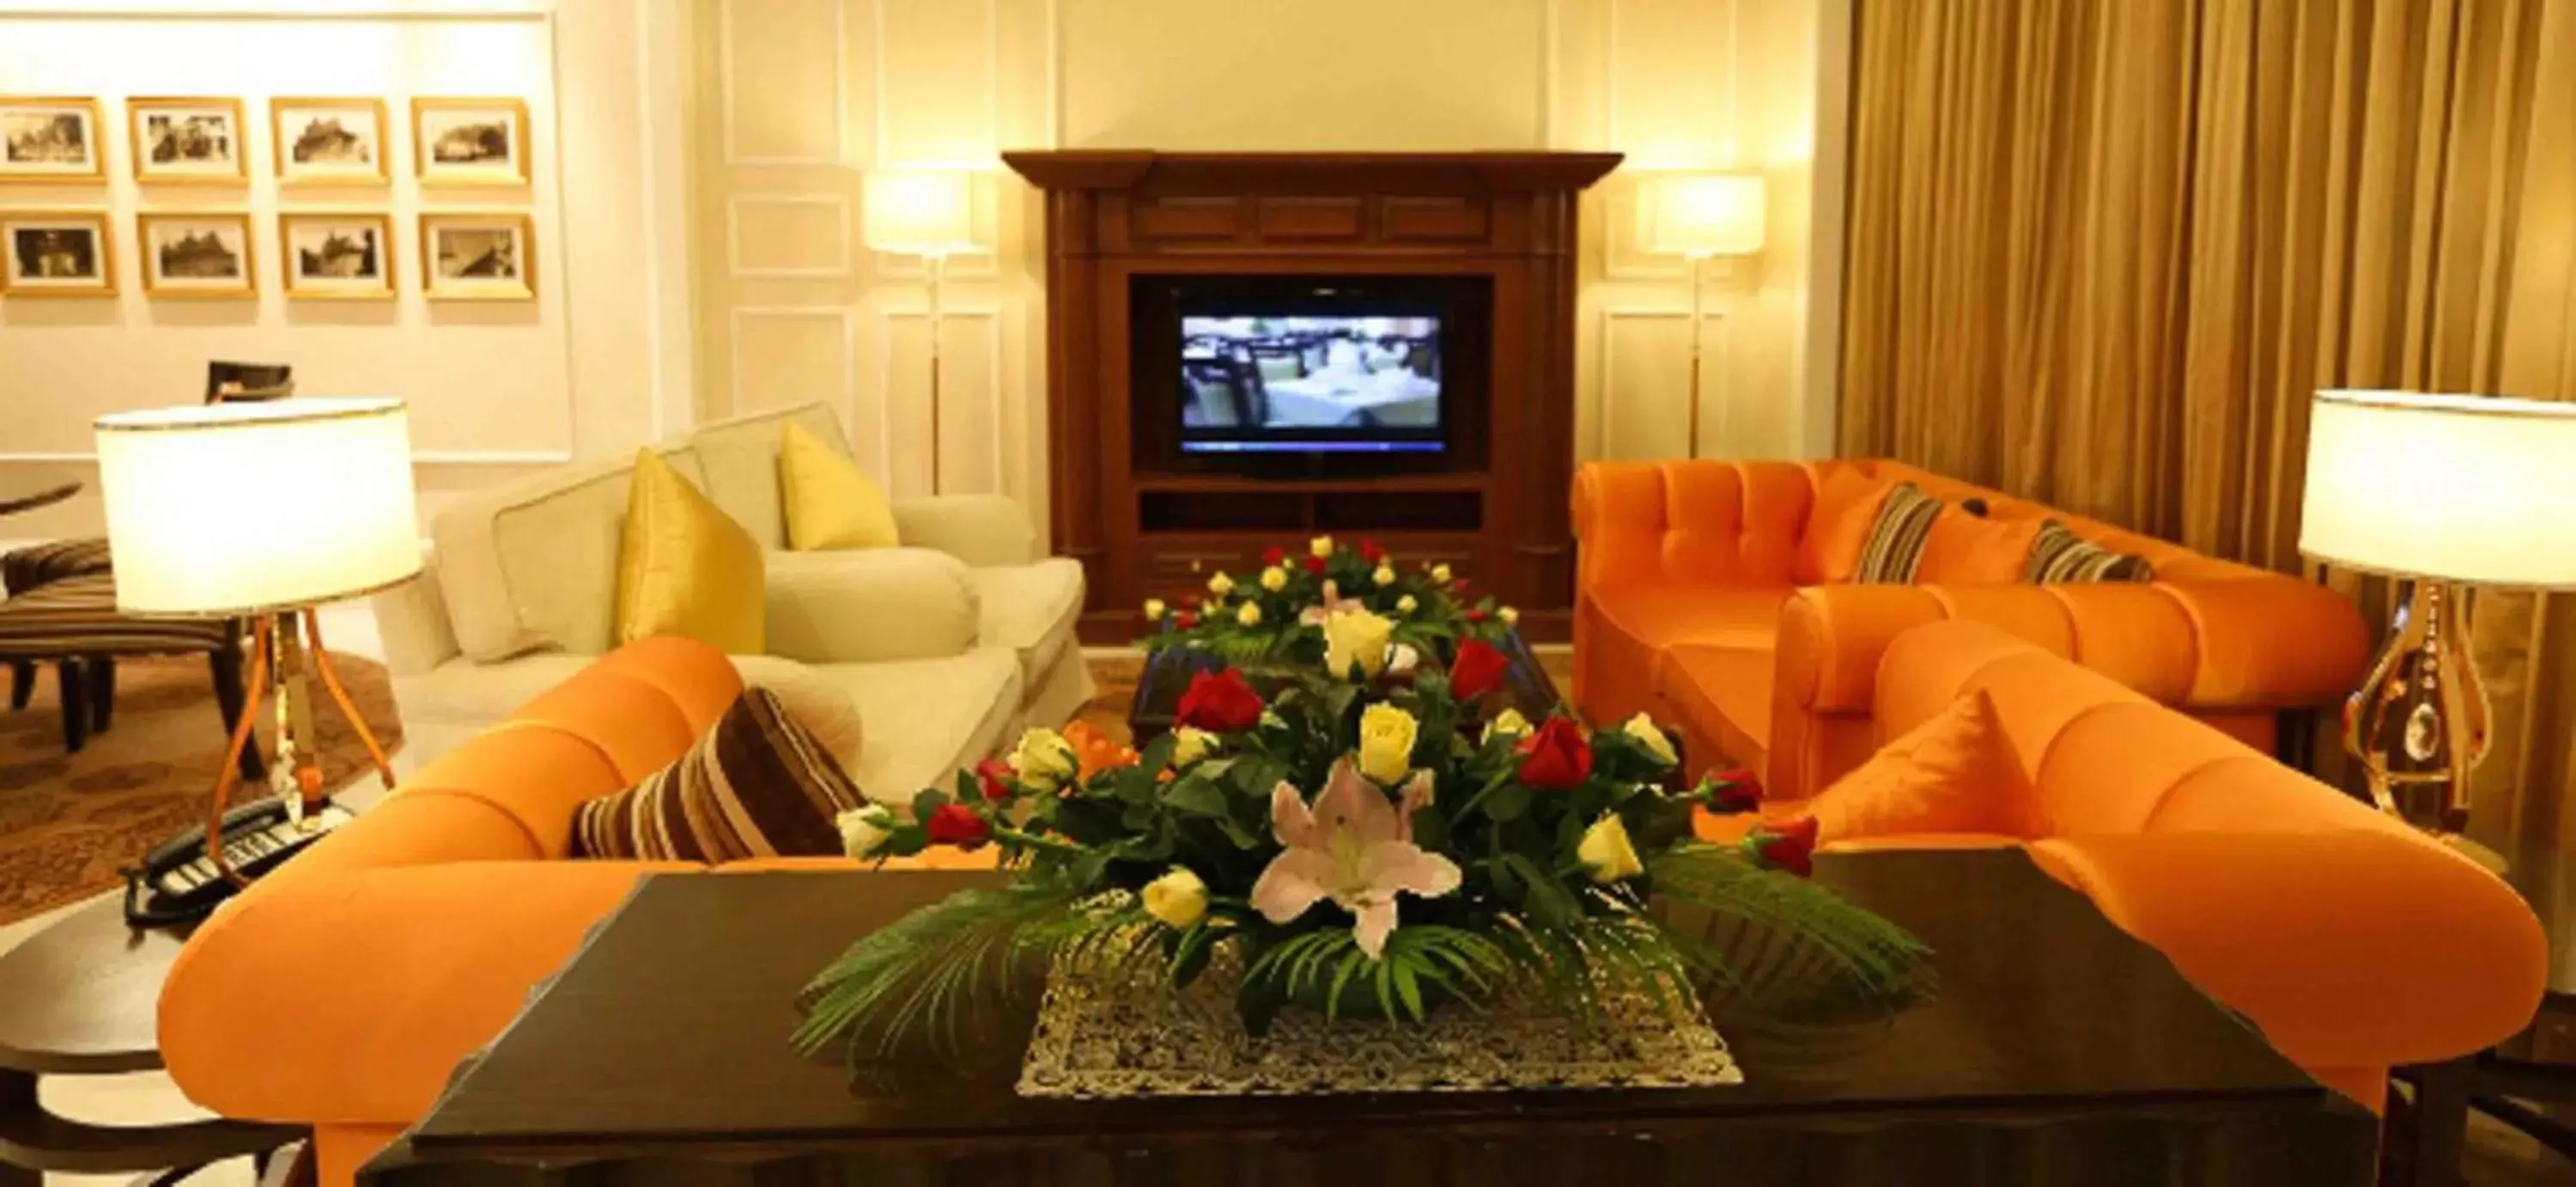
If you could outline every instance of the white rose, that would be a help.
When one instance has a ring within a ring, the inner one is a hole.
[[[1335,542],[1330,535],[1314,537],[1310,542],[1310,555],[1320,558],[1330,558],[1336,550]]]
[[[1372,581],[1377,585],[1382,587],[1392,585],[1397,579],[1396,570],[1389,564],[1381,563],[1372,575]]]
[[[1596,883],[1609,884],[1641,874],[1644,869],[1620,817],[1614,813],[1605,815],[1588,828],[1579,842],[1577,856]]]
[[[1181,726],[1174,729],[1175,744],[1171,762],[1174,767],[1183,766],[1199,760],[1213,751],[1219,741],[1216,735],[1192,726]]]
[[[1486,725],[1483,737],[1489,743],[1497,737],[1518,737],[1526,735],[1531,731],[1531,724],[1518,709],[1507,708]]]
[[[1406,644],[1396,644],[1391,648],[1387,671],[1400,675],[1414,671],[1420,662],[1420,653],[1413,647]]]
[[[1155,598],[1146,600],[1143,604],[1142,610],[1145,617],[1150,621],[1159,623],[1165,617],[1168,608],[1163,600]]]
[[[1019,781],[1036,790],[1051,790],[1073,775],[1078,768],[1076,753],[1070,743],[1056,731],[1035,727],[1024,733],[1007,761]]]
[[[1678,756],[1670,740],[1646,713],[1639,712],[1623,724],[1623,733],[1635,740],[1649,753],[1664,764],[1670,765],[1678,762]]]
[[[1205,916],[1208,903],[1208,889],[1197,875],[1185,868],[1175,866],[1168,873],[1148,884],[1141,892],[1143,910],[1173,929],[1185,929],[1195,924]]]
[[[1396,608],[1399,613],[1409,615],[1415,612],[1419,605],[1418,600],[1412,595],[1408,594],[1399,598]]]
[[[1257,603],[1248,601],[1240,606],[1236,614],[1237,621],[1242,625],[1248,627],[1258,625],[1262,618],[1261,612]]]
[[[1235,587],[1234,581],[1223,571],[1219,571],[1210,578],[1206,584],[1208,590],[1219,597],[1223,597],[1230,593]]]
[[[1288,576],[1284,568],[1277,566],[1269,566],[1260,575],[1260,584],[1266,591],[1277,592],[1283,590],[1288,580]]]
[[[885,805],[872,805],[839,813],[836,822],[846,855],[855,860],[871,859],[892,835],[894,823],[891,811]]]
[[[1516,608],[1507,605],[1498,609],[1496,616],[1501,623],[1506,626],[1516,625],[1519,620],[1520,615]]]
[[[1433,566],[1430,575],[1433,581],[1445,585],[1451,582],[1453,578],[1453,572],[1450,566],[1444,563]]]

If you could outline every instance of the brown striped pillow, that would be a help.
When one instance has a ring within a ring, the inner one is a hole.
[[[2024,572],[2027,581],[2044,584],[2124,581],[2145,582],[2153,580],[2152,566],[2144,557],[2108,550],[2085,540],[2061,524],[2052,520],[2044,522],[2030,549]]]
[[[1867,538],[1853,580],[1857,583],[1911,583],[1923,553],[1933,523],[1945,506],[1911,482],[1898,484],[1887,492]]]
[[[627,790],[580,805],[573,821],[572,857],[720,862],[772,856],[829,856],[843,852],[836,822],[839,813],[862,806],[866,800],[826,748],[790,718],[779,700],[765,688],[748,688],[712,729],[680,758]]]

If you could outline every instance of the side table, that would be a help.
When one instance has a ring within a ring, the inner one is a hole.
[[[170,964],[183,944],[185,932],[130,930],[115,896],[105,896],[69,914],[0,958],[0,1187],[40,1187],[45,1172],[89,1174],[159,1172],[153,1183],[169,1184],[215,1161],[243,1155],[256,1156],[265,1168],[269,1155],[306,1136],[303,1127],[213,1119],[152,1126],[100,1126],[57,1116],[40,1105],[38,1089],[40,1077],[120,1074],[161,1069],[156,1030],[157,1001]]]

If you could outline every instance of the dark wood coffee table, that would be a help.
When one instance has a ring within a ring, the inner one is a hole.
[[[184,942],[185,932],[128,929],[119,899],[104,897],[76,910],[0,957],[0,1187],[40,1187],[45,1172],[90,1174],[165,1171],[165,1182],[221,1159],[251,1154],[265,1163],[269,1154],[305,1136],[300,1127],[211,1119],[156,1126],[97,1126],[65,1118],[46,1110],[38,1100],[39,1077],[119,1074],[160,1069],[156,1024],[158,998],[169,966]],[[244,1002],[243,1009],[273,1008],[272,1004]]]
[[[2311,1081],[2144,947],[2014,851],[1820,857],[1817,876],[1913,928],[1936,947],[1945,993],[1893,1016],[1842,1020],[1719,1015],[1748,1083],[1704,1090],[1089,1101],[1020,1099],[1010,1091],[1027,1016],[1000,1023],[980,1069],[894,1068],[853,1087],[834,1061],[803,1061],[787,1047],[797,988],[852,938],[987,874],[862,872],[663,876],[647,880],[513,1025],[465,1069],[430,1116],[361,1175],[377,1187],[576,1180],[593,1187],[684,1182],[1310,1184],[1703,1183],[1746,1184],[2365,1184],[2371,1177],[2376,1125],[2367,1111]]]

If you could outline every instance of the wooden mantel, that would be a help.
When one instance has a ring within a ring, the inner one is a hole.
[[[1124,643],[1140,634],[1139,602],[1190,592],[1213,570],[1254,571],[1263,548],[1318,532],[1373,536],[1406,558],[1444,562],[1522,611],[1523,633],[1541,642],[1569,635],[1573,555],[1567,503],[1573,462],[1575,309],[1579,192],[1618,166],[1619,153],[1166,153],[1141,149],[1005,152],[1003,161],[1046,193],[1049,433],[1052,534],[1058,551],[1085,564],[1091,593],[1082,624],[1086,643]],[[1285,275],[1468,278],[1491,296],[1480,402],[1457,422],[1472,435],[1451,471],[1281,481],[1178,471],[1157,465],[1134,407],[1139,361],[1132,358],[1131,280],[1156,277]]]

